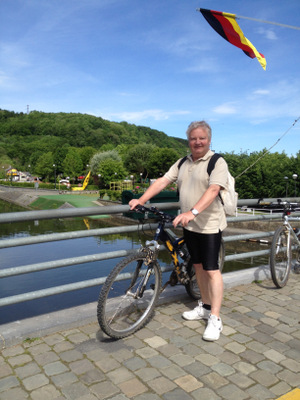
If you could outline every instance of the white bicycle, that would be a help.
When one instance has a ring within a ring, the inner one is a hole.
[[[282,226],[278,227],[274,234],[271,247],[270,258],[270,266],[272,279],[275,285],[279,288],[281,288],[285,286],[288,280],[292,264],[292,251],[296,251],[295,272],[300,273],[300,229],[292,227],[289,221],[300,221],[300,217],[291,217],[292,208],[289,202],[283,212],[283,222]]]

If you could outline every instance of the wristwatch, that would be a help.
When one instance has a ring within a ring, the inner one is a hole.
[[[199,211],[194,208],[193,208],[190,210],[194,216],[197,216],[199,213]]]

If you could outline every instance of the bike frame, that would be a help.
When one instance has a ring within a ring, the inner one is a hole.
[[[298,246],[300,246],[300,242],[298,238],[298,236],[294,231],[294,230],[289,221],[299,221],[300,219],[299,217],[290,217],[288,213],[286,215],[285,213],[283,220],[284,218],[283,225],[284,225],[288,232],[287,245],[289,249],[291,246],[291,236],[294,238]],[[295,248],[291,248],[295,250],[296,246]]]
[[[186,272],[185,264],[186,266],[189,261],[190,257],[186,253],[183,248],[185,241],[183,237],[178,238],[171,230],[165,227],[166,222],[170,222],[172,218],[168,217],[166,219],[162,219],[158,224],[153,240],[146,242],[146,247],[149,248],[153,246],[157,252],[160,247],[159,240],[163,243],[171,256],[175,271],[177,276],[180,281],[182,280],[181,276],[181,272]],[[166,214],[158,210],[156,215],[165,216]],[[148,209],[144,206],[143,209],[149,212],[153,212],[153,209]],[[180,262],[178,256],[180,256],[184,262],[184,266]]]

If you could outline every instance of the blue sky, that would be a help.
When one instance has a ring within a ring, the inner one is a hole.
[[[265,72],[256,59],[249,58],[239,49],[231,45],[216,33],[196,9],[200,7],[300,27],[300,0],[247,0],[243,1],[229,0],[80,0],[0,0],[0,108],[20,112],[30,111],[87,113],[113,121],[125,121],[163,131],[170,136],[185,138],[186,127],[191,121],[204,119],[211,124],[213,132],[212,148],[217,151],[238,153],[258,151],[273,146],[280,137],[286,133],[272,150],[294,155],[299,151],[300,121],[287,133],[300,114],[300,94],[299,53],[300,31],[269,24],[241,19],[237,21],[245,35],[267,60],[267,68]]]

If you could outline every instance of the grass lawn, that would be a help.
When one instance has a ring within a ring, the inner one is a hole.
[[[77,208],[97,207],[97,205],[93,202],[100,198],[98,194],[55,194],[51,195],[42,195],[30,205],[34,209],[45,210],[56,209],[62,206],[66,202]],[[89,218],[104,218],[109,216],[103,215],[97,216],[92,216]]]

